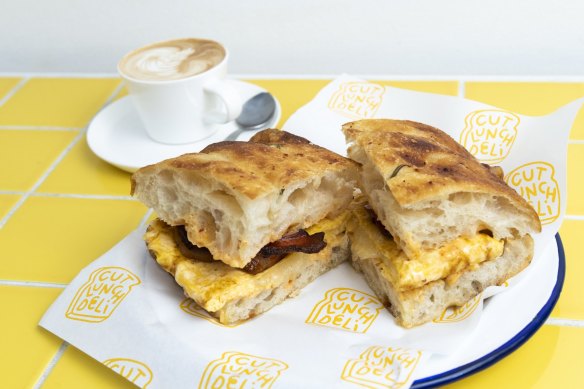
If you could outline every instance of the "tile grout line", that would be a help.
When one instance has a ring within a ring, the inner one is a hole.
[[[57,283],[44,282],[30,281],[24,281],[8,280],[0,279],[0,286],[19,286],[32,287],[55,288],[63,289],[68,286],[67,284]]]
[[[16,202],[2,219],[0,219],[0,229],[2,229],[10,218],[31,195],[31,194],[37,190],[56,167],[65,157],[69,152],[84,136],[87,130],[87,126],[82,130],[78,134],[48,167],[47,169],[28,191],[24,193],[22,197]],[[102,106],[100,110],[109,104],[122,88],[123,84],[120,82]]]
[[[21,198],[15,204],[0,221],[0,229],[4,227],[4,226],[10,218],[31,195],[37,188],[41,186],[44,181],[68,153],[79,141],[83,137],[84,133],[80,132],[69,144],[58,156],[49,166],[47,169],[35,183],[29,191],[25,192]]]
[[[546,325],[560,326],[567,327],[571,327],[584,328],[584,320],[567,319],[555,318],[548,318],[545,322]]]
[[[59,361],[69,345],[66,341],[63,341],[58,350],[50,361],[45,368],[43,372],[33,387],[33,389],[40,389],[56,365],[58,361]]]
[[[148,220],[153,213],[153,209],[151,208],[150,207],[143,217],[139,224],[139,227],[137,228],[143,228],[148,221]]]
[[[4,105],[7,101],[23,87],[30,78],[31,77],[25,77],[18,82],[1,100],[0,98],[0,106]]]
[[[48,131],[75,131],[82,130],[82,128],[76,127],[49,126],[22,125],[0,125],[0,130],[10,130],[14,131],[25,130]]]
[[[62,193],[54,193],[34,192],[29,196],[36,197],[61,198],[77,198],[86,199],[109,200],[115,200],[136,201],[136,199],[131,196],[115,195],[86,194]]]
[[[458,79],[458,97],[464,98],[465,96],[465,81],[464,79],[460,79],[459,81]]]
[[[57,352],[45,368],[42,374],[39,378],[35,384],[34,389],[38,389],[42,387],[48,377],[58,362],[61,358],[68,346],[68,342],[63,342]],[[84,130],[80,131],[79,135],[74,139],[68,147],[62,154],[63,159],[66,154],[83,136],[87,130],[87,126]],[[122,87],[121,82],[115,89],[108,99],[107,99],[102,108],[109,104],[113,99],[119,92]],[[49,171],[39,181],[35,187],[38,187],[48,175],[52,169],[50,167],[55,168],[62,158],[58,158],[49,168]],[[34,187],[28,195],[30,196],[30,193],[35,189]],[[0,228],[1,228],[3,224],[0,224]]]

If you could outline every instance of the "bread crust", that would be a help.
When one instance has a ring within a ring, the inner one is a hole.
[[[166,170],[178,172],[182,175],[191,176],[193,180],[209,180],[221,187],[252,200],[295,183],[309,179],[326,171],[331,172],[356,169],[358,165],[353,161],[314,144],[303,138],[277,129],[268,129],[255,134],[249,142],[227,141],[212,144],[197,153],[190,153],[141,168],[131,177],[131,194],[134,195],[147,176]]]
[[[386,186],[401,207],[410,208],[420,203],[425,203],[435,200],[439,201],[455,193],[463,192],[495,195],[506,198],[518,211],[530,219],[530,224],[533,231],[542,231],[538,215],[528,203],[502,180],[499,173],[482,164],[463,147],[442,131],[421,123],[403,120],[377,119],[367,119],[344,124],[342,129],[348,142],[353,143],[349,148],[349,156],[361,163],[365,162],[356,156],[356,150],[362,150],[367,158],[383,179]]]
[[[184,225],[190,241],[197,246],[209,249],[214,259],[239,268],[245,267],[263,246],[280,238],[287,233],[310,227],[328,215],[339,213],[350,203],[359,172],[357,163],[311,143],[305,139],[280,130],[270,129],[259,132],[248,142],[222,142],[210,145],[199,153],[188,154],[161,162],[138,170],[132,177],[132,194],[157,213],[160,218],[170,225]]]

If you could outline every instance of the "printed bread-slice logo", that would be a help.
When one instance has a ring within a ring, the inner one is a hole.
[[[141,283],[140,279],[134,274],[128,270],[120,267],[105,267],[94,270],[90,275],[88,281],[79,288],[69,306],[65,315],[68,319],[96,323],[101,322],[109,318],[125,297],[129,294],[133,287]]]
[[[396,389],[407,385],[422,356],[422,351],[410,350],[395,347],[371,346],[357,358],[348,360],[344,366],[341,376],[342,380],[369,388],[387,388]]]
[[[352,118],[361,119],[374,117],[382,103],[385,90],[383,86],[377,84],[365,82],[346,82],[340,84],[339,88],[331,97],[328,103],[328,108],[333,111]]]
[[[234,388],[242,389],[259,388],[271,388],[282,372],[288,368],[287,364],[281,361],[275,359],[260,357],[238,352],[225,352],[220,358],[211,362],[205,369],[199,385],[199,389]]]
[[[484,163],[497,163],[502,161],[507,157],[516,138],[520,119],[518,116],[510,112],[501,110],[478,110],[467,115],[465,121],[465,127],[461,135],[461,144],[473,155],[479,160]]]
[[[447,323],[458,322],[463,320],[471,316],[473,312],[477,309],[482,298],[482,293],[470,300],[462,306],[450,307],[444,310],[444,311],[439,317],[434,319],[433,322],[438,323]]]
[[[128,380],[137,386],[144,389],[152,382],[153,374],[150,368],[146,364],[132,359],[124,358],[112,358],[104,361],[103,364]]]
[[[540,219],[542,225],[549,224],[555,221],[560,216],[560,204],[561,198],[559,185],[555,178],[555,170],[553,165],[549,163],[541,161],[537,161],[520,166],[508,173],[505,177],[505,181],[530,203],[537,213]]]
[[[330,290],[325,293],[325,297],[317,303],[306,320],[306,323],[330,327],[358,333],[365,333],[378,316],[380,311],[384,308],[382,303],[375,297],[371,295],[358,290],[347,288],[336,288]]]
[[[190,298],[186,298],[181,301],[180,306],[181,310],[182,310],[190,315],[204,319],[211,323],[222,327],[226,327],[230,328],[238,326],[240,324],[223,324],[219,322],[206,311],[199,306],[195,301]]]

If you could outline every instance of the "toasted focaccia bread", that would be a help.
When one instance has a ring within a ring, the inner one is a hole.
[[[501,172],[482,164],[460,145],[445,133],[433,127],[412,121],[381,119],[371,119],[347,123],[342,128],[349,144],[348,153],[351,158],[362,164],[363,168],[360,185],[377,216],[407,256],[413,258],[422,250],[436,248],[461,236],[473,236],[482,231],[486,231],[497,239],[515,239],[541,230],[538,215],[529,204],[501,179]]]
[[[338,213],[350,203],[358,172],[358,164],[321,147],[312,144],[306,139],[279,130],[271,129],[257,133],[249,142],[222,142],[210,145],[200,152],[185,155],[142,168],[132,175],[132,194],[148,206],[154,209],[160,218],[170,225],[184,225],[190,241],[195,245],[209,249],[214,258],[234,267],[242,268],[267,244],[280,238],[288,232],[311,226],[328,215]]]
[[[326,218],[306,230],[311,234],[323,232],[326,245],[320,252],[310,254],[299,252],[289,254],[279,262],[260,273],[252,275],[218,261],[206,262],[192,260],[183,256],[177,246],[173,237],[172,227],[157,219],[151,223],[145,235],[146,244],[151,254],[160,266],[174,277],[178,285],[182,287],[186,296],[190,297],[201,307],[225,325],[248,319],[266,311],[297,293],[305,286],[319,276],[349,258],[348,239],[346,233],[346,222],[349,212],[345,211],[334,217]]]
[[[407,328],[423,324],[437,318],[450,306],[462,306],[489,286],[499,285],[522,270],[530,263],[533,253],[533,239],[528,235],[515,239],[506,239],[503,254],[491,259],[476,263],[468,262],[469,255],[449,258],[436,258],[432,261],[403,260],[404,254],[391,237],[385,235],[364,211],[362,205],[353,209],[353,215],[349,218],[348,227],[351,251],[351,263],[356,270],[363,273],[368,284],[396,319],[398,324]],[[411,281],[410,277],[430,278],[415,286]]]

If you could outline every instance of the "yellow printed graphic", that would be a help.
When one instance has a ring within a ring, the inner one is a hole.
[[[473,155],[483,163],[497,163],[503,161],[508,155],[517,136],[517,132],[520,121],[519,117],[511,112],[500,110],[478,110],[467,115],[465,119],[465,127],[461,135],[461,144]]]
[[[398,348],[378,346],[371,346],[356,359],[351,359],[346,362],[341,375],[341,379],[367,388],[384,389],[397,389],[407,384],[410,379],[422,356],[421,351]]]
[[[269,389],[284,370],[288,368],[287,364],[281,361],[273,359],[260,357],[238,352],[225,352],[220,358],[209,363],[205,369],[199,385],[199,389],[235,388],[239,389],[262,388]]]
[[[141,283],[140,279],[134,274],[128,270],[120,267],[103,267],[92,272],[87,282],[81,286],[75,295],[68,308],[65,315],[69,319],[95,323],[101,322],[109,318],[122,301],[130,292],[133,287]]]
[[[371,295],[358,290],[347,288],[335,288],[326,292],[324,299],[317,303],[306,320],[306,323],[331,327],[358,333],[365,333],[378,316],[380,311],[384,308],[382,303],[375,297]]]
[[[513,170],[505,177],[505,181],[530,203],[537,213],[543,225],[552,223],[560,216],[560,204],[561,198],[559,185],[555,178],[555,169],[553,165],[549,163],[540,161],[525,164]]]
[[[361,119],[374,117],[382,102],[385,89],[383,86],[377,84],[365,82],[348,82],[340,84],[339,88],[331,97],[328,103],[328,107],[333,111],[352,118]]]
[[[151,382],[153,378],[153,374],[150,368],[146,364],[132,359],[124,358],[112,358],[104,361],[103,364],[133,383],[140,388],[145,389]]]
[[[180,304],[180,308],[185,312],[193,316],[201,318],[206,320],[216,325],[224,327],[235,327],[240,324],[223,324],[219,322],[206,311],[198,305],[195,301],[190,298],[184,298]]]
[[[482,293],[470,300],[462,306],[450,307],[444,310],[444,312],[437,318],[432,321],[438,323],[447,323],[458,322],[470,317],[473,312],[477,309],[482,298]]]

